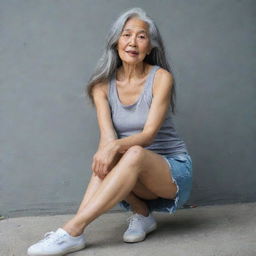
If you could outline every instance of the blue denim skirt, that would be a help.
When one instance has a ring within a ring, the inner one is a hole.
[[[156,199],[150,200],[142,199],[148,206],[150,212],[156,211],[159,212],[163,212],[174,213],[177,209],[182,208],[185,203],[187,202],[190,197],[191,192],[192,188],[192,160],[189,154],[185,153],[181,153],[174,156],[169,157],[161,155],[167,162],[170,167],[172,175],[172,182],[177,185],[177,191],[175,199],[166,199],[160,197]],[[129,203],[123,200],[123,201],[119,202],[119,206],[123,209],[127,211],[132,210]]]

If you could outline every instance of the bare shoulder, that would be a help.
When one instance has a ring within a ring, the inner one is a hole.
[[[95,84],[93,88],[93,94],[95,98],[95,96],[97,97],[99,95],[104,96],[106,99],[108,95],[108,82],[101,82],[96,84]]]
[[[163,68],[160,68],[156,71],[153,83],[153,95],[154,95],[156,91],[163,87],[169,87],[169,89],[171,89],[173,82],[173,75],[167,70]]]
[[[171,73],[167,70],[163,68],[159,68],[156,72],[155,76],[155,80],[157,81],[162,80],[172,80],[173,77]]]

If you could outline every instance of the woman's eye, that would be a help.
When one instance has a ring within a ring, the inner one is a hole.
[[[144,40],[145,36],[144,35],[140,35],[142,36],[139,36],[139,38],[143,38]],[[129,36],[130,36],[130,34],[123,34],[123,36],[126,36],[124,37]]]

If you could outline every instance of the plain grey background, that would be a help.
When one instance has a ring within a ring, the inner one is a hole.
[[[75,213],[82,199],[91,174],[91,162],[98,145],[98,130],[96,114],[84,92],[86,83],[102,53],[105,37],[111,25],[121,12],[133,7],[141,7],[156,21],[166,47],[167,55],[173,70],[177,85],[177,114],[175,118],[176,128],[180,136],[186,143],[193,161],[193,189],[189,204],[206,205],[255,201],[256,197],[255,138],[255,105],[256,57],[255,51],[256,39],[256,1],[251,0],[189,0],[150,1],[48,0],[0,0],[0,15],[0,140],[0,215],[17,216],[70,213]],[[113,210],[121,210],[117,205]]]

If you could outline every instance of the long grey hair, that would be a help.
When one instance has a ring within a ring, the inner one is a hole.
[[[172,111],[175,115],[175,103],[176,99],[175,80],[173,74],[169,65],[166,57],[164,44],[159,31],[155,23],[151,17],[147,15],[145,11],[140,8],[136,7],[128,10],[121,14],[113,24],[109,32],[106,37],[106,45],[102,55],[97,64],[94,72],[91,76],[87,84],[86,89],[87,95],[90,99],[93,105],[95,105],[92,94],[93,88],[96,84],[109,81],[114,73],[115,73],[116,69],[122,65],[122,62],[119,56],[116,48],[117,42],[122,32],[123,28],[128,20],[133,17],[137,17],[145,22],[149,25],[149,29],[151,50],[150,54],[145,56],[144,61],[152,65],[157,65],[163,68],[172,73],[173,79],[173,85],[172,87],[170,104],[171,104]]]

